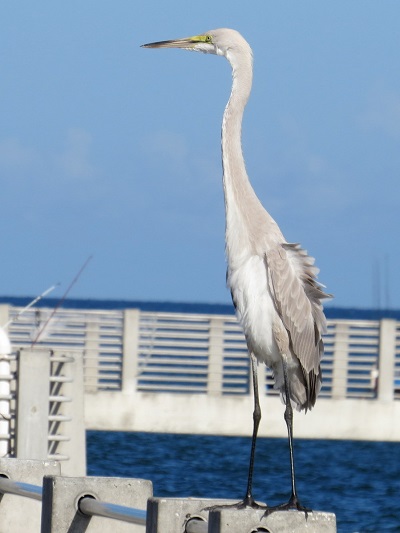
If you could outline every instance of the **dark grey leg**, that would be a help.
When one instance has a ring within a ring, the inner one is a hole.
[[[287,359],[284,354],[282,358],[285,390],[285,401],[286,405],[284,414],[284,418],[287,426],[290,458],[291,476],[291,497],[287,503],[268,508],[265,515],[277,510],[285,510],[294,509],[305,512],[306,516],[311,510],[301,505],[297,495],[295,479],[294,457],[293,446],[293,411],[290,399],[290,382],[288,378],[287,363]]]
[[[266,505],[260,505],[255,502],[252,495],[252,487],[255,453],[258,430],[261,418],[261,410],[259,400],[257,365],[257,361],[254,355],[250,354],[252,378],[253,380],[254,406],[253,417],[253,431],[249,466],[247,488],[245,498],[238,503],[213,506],[203,509],[208,511],[221,508],[231,508],[242,509],[249,506],[256,509],[262,508],[265,509]]]
[[[293,449],[293,410],[290,399],[290,383],[288,378],[287,367],[287,361],[286,356],[283,356],[283,366],[285,389],[285,395],[286,405],[284,414],[284,418],[286,423],[288,434],[289,449],[290,457],[291,476],[292,492],[291,497],[288,503],[292,503],[296,506],[298,502],[295,480],[294,456]]]
[[[242,503],[246,506],[257,507],[257,505],[252,496],[252,487],[254,467],[255,453],[257,436],[261,417],[261,410],[259,400],[257,361],[254,355],[250,354],[253,385],[254,402],[253,421],[253,430],[248,477],[246,495]]]

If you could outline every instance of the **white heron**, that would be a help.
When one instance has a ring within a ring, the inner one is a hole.
[[[291,472],[291,495],[287,503],[274,507],[267,507],[267,512],[279,509],[295,509],[307,511],[300,503],[296,489],[293,453],[293,404],[297,409],[306,411],[314,406],[321,384],[320,362],[323,352],[322,334],[327,326],[320,300],[331,296],[324,292],[316,277],[319,270],[314,266],[314,261],[300,245],[287,242],[277,224],[264,208],[253,190],[246,171],[241,144],[241,130],[243,114],[251,91],[253,72],[253,55],[249,44],[237,31],[225,28],[182,39],[156,42],[142,45],[147,48],[178,48],[223,56],[228,60],[232,68],[233,83],[230,97],[225,109],[222,124],[222,154],[226,225],[227,283],[230,289],[237,314],[243,328],[251,360],[254,392],[253,432],[247,488],[244,500],[237,505],[258,507],[252,496],[252,481],[256,440],[261,416],[257,378],[257,361],[265,363],[273,372],[276,388],[280,390],[286,406],[284,415],[288,432]]]

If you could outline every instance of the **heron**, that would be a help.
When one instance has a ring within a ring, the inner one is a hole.
[[[258,362],[265,363],[273,372],[275,388],[280,391],[285,405],[284,418],[287,428],[291,475],[291,493],[288,502],[273,507],[267,506],[267,513],[280,509],[287,510],[309,511],[299,500],[296,487],[293,447],[293,407],[306,412],[314,406],[321,386],[320,361],[324,350],[322,336],[326,329],[322,300],[331,296],[317,280],[318,269],[314,265],[314,260],[298,243],[287,242],[276,222],[262,205],[251,184],[247,174],[242,149],[241,134],[243,114],[251,92],[253,73],[253,54],[250,46],[240,33],[232,29],[222,28],[185,38],[148,43],[142,46],[146,48],[176,48],[224,56],[232,67],[232,86],[230,96],[223,115],[221,140],[225,210],[225,245],[227,264],[227,283],[237,315],[242,327],[250,357],[254,402],[252,439],[246,493],[238,507],[260,507],[253,497],[253,476],[256,442],[261,417],[257,373]]]

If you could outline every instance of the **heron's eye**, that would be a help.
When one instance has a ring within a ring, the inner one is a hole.
[[[211,43],[212,41],[212,36],[210,35],[206,35],[205,38],[205,42],[207,43]]]

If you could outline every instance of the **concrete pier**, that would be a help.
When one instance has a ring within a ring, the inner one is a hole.
[[[228,500],[185,498],[152,498],[152,481],[138,479],[95,477],[64,477],[59,475],[60,466],[53,462],[12,459],[1,459],[0,464],[0,533],[102,533],[106,532],[123,533],[147,533],[258,533],[336,533],[335,515],[316,511],[306,513],[294,511],[275,512],[265,517],[265,510],[247,508],[239,510],[228,506],[236,502]],[[2,482],[1,476],[9,479]]]
[[[251,396],[228,395],[218,396],[194,394],[148,393],[131,391],[131,393],[104,392],[85,396],[85,421],[87,429],[125,431],[135,431],[232,436],[250,436],[252,431],[253,400]],[[400,441],[400,424],[393,424],[393,420],[400,420],[400,401],[384,402],[377,400],[344,399],[338,400],[319,398],[314,409],[306,414],[294,412],[294,426],[295,438],[308,438],[395,441]],[[263,416],[259,431],[261,437],[286,438],[287,431],[283,416],[284,407],[280,398],[276,396],[259,397]]]
[[[278,511],[265,516],[265,510],[248,508],[240,509],[228,507],[222,505],[236,503],[231,501],[214,500],[187,498],[183,499],[167,498],[149,498],[147,510],[148,516],[146,527],[146,533],[186,533],[191,520],[196,520],[196,526],[192,529],[204,533],[255,533],[259,532],[270,533],[336,533],[336,519],[334,514],[317,511],[309,512],[306,517],[305,512],[291,511]]]

